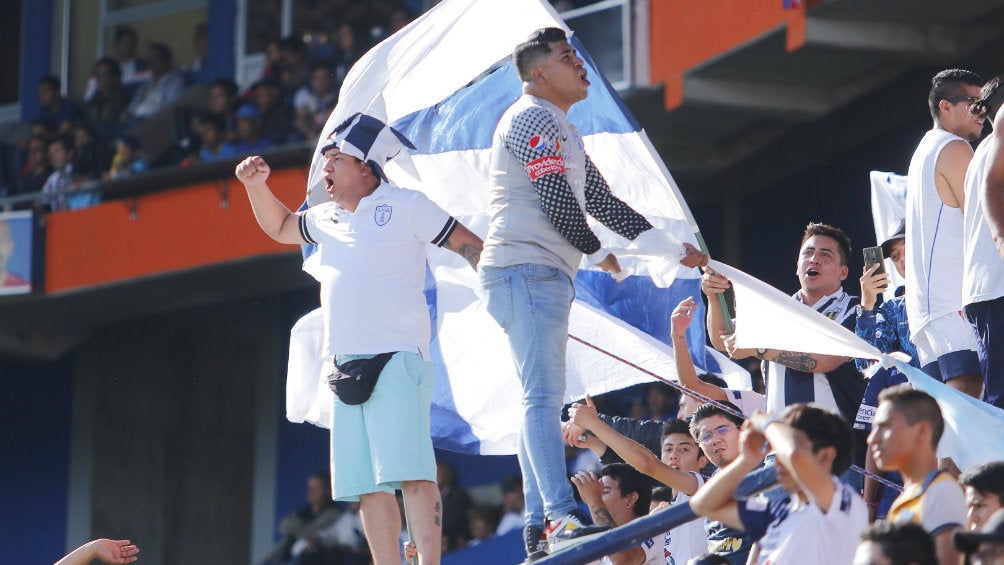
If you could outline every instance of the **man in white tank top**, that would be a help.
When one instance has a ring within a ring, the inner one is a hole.
[[[973,107],[995,123],[994,132],[979,145],[967,170],[965,179],[963,299],[965,316],[976,329],[983,380],[983,400],[1004,409],[1004,340],[1001,336],[1004,331],[1004,262],[998,248],[1004,240],[1000,237],[1004,216],[1001,199],[1001,190],[1004,186],[1004,153],[1000,149],[1004,124],[998,112],[1004,97],[1004,74],[988,82],[981,91],[981,101]]]
[[[980,112],[972,114],[969,109],[978,101],[982,79],[970,71],[951,69],[934,75],[928,100],[934,127],[924,135],[912,158],[907,178],[906,219],[906,287],[911,290],[906,294],[906,307],[912,340],[917,347],[921,368],[930,375],[969,395],[980,397],[982,386],[975,334],[962,313],[964,175],[974,152],[968,142],[979,140],[985,116]]]

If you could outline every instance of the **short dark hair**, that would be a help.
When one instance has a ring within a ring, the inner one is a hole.
[[[987,116],[992,122],[995,118],[996,114],[1004,101],[1004,88],[1000,88],[1004,85],[1004,75],[998,75],[987,82],[981,89],[981,98],[984,102],[984,106],[986,110]]]
[[[651,502],[665,502],[669,503],[673,502],[673,490],[664,485],[657,485],[652,489],[651,496]]]
[[[697,376],[702,381],[706,383],[714,385],[724,389],[728,388],[727,382],[721,377],[713,373],[704,373]]]
[[[631,493],[637,493],[638,497],[632,509],[636,516],[648,515],[651,500],[652,480],[636,469],[625,463],[613,463],[604,466],[601,471],[600,476],[608,476],[618,480],[618,486],[621,494],[625,496]]]
[[[54,75],[48,75],[39,79],[37,83],[38,86],[47,85],[58,92],[61,86],[61,82],[59,78]]]
[[[742,426],[744,419],[720,408],[719,404],[735,410],[738,414],[742,411],[735,405],[727,401],[718,401],[715,403],[705,403],[698,407],[691,416],[689,427],[690,434],[694,438],[699,422],[705,419],[717,415],[721,416],[727,419],[737,426]]]
[[[998,498],[999,502],[1004,503],[1004,461],[997,461],[984,464],[974,468],[962,474],[959,478],[959,484],[963,487],[971,487],[975,490],[983,494],[995,494]]]
[[[680,434],[684,434],[692,438],[690,431],[690,426],[687,421],[679,418],[672,418],[667,420],[663,423],[661,439],[663,441],[671,434],[677,433]],[[698,452],[698,457],[706,457],[700,444],[697,444]]]
[[[69,135],[57,135],[50,139],[48,143],[48,148],[55,144],[59,144],[63,146],[64,150],[68,152],[68,153],[73,151],[75,147],[74,139]]]
[[[937,120],[940,115],[939,104],[941,100],[964,95],[962,89],[966,85],[982,86],[984,82],[981,76],[969,70],[957,69],[948,69],[940,72],[932,77],[931,86],[928,99],[929,108],[932,118]]]
[[[230,97],[236,97],[239,91],[239,87],[231,78],[222,77],[213,81],[210,85],[210,87],[219,86]]]
[[[136,32],[133,28],[126,26],[118,26],[115,31],[114,36],[114,40],[116,43],[125,37],[130,37],[134,40],[138,40],[138,36]]]
[[[913,389],[909,383],[904,383],[883,390],[879,395],[879,403],[886,402],[892,404],[892,409],[902,414],[911,426],[923,420],[929,422],[932,428],[932,447],[936,448],[944,431],[944,420],[939,406],[935,398],[923,391]]]
[[[165,60],[169,62],[173,61],[173,53],[171,49],[167,44],[160,42],[156,42],[150,44],[147,49],[151,51],[158,51]]]
[[[687,565],[730,565],[731,562],[723,555],[712,553],[706,553],[694,557],[689,560]]]
[[[893,565],[937,565],[935,546],[933,540],[926,530],[918,524],[911,522],[895,524],[884,520],[880,520],[873,523],[861,533],[860,540],[874,543],[880,546],[883,552]]]
[[[834,447],[836,451],[831,468],[831,474],[838,476],[844,473],[850,466],[854,452],[852,427],[839,415],[812,404],[802,403],[788,405],[784,412],[784,420],[794,428],[804,433],[811,442],[813,452],[817,452],[821,449],[827,447]]]
[[[122,75],[121,65],[114,58],[105,56],[96,61],[94,67],[105,66],[109,69],[109,72],[112,77],[120,80]]]
[[[567,35],[563,29],[552,27],[546,27],[537,30],[530,34],[527,40],[517,45],[514,51],[513,58],[520,79],[525,82],[532,82],[532,71],[539,59],[551,53],[550,43],[559,42],[567,42]]]
[[[210,125],[215,128],[220,132],[226,132],[227,128],[226,122],[223,116],[210,113],[207,112],[201,116],[200,122],[204,126]]]
[[[852,249],[850,239],[841,229],[831,225],[817,222],[811,222],[806,226],[800,246],[805,244],[808,239],[813,236],[825,236],[834,239],[837,243],[841,261],[841,265],[847,266]]]

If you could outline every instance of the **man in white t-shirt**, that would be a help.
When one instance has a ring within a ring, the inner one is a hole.
[[[869,522],[865,503],[854,489],[839,481],[839,476],[848,469],[852,459],[853,441],[851,426],[836,413],[806,403],[787,406],[782,419],[759,411],[742,425],[740,456],[713,477],[691,500],[691,507],[697,514],[718,520],[759,540],[750,556],[750,563],[778,565],[791,564],[800,565],[850,563],[854,556],[854,541]],[[743,478],[757,467],[768,444],[776,456],[778,481],[789,495],[782,500],[773,500],[760,496],[741,501],[734,499],[733,495]]]
[[[980,139],[985,117],[978,103],[983,80],[972,71],[949,69],[934,75],[928,98],[933,127],[924,135],[912,157],[907,178],[906,211],[906,308],[912,341],[916,346],[921,367],[924,372],[971,396],[979,397],[983,390],[975,334],[962,314],[964,178],[974,152],[969,143]]]
[[[424,295],[427,247],[429,243],[455,251],[476,267],[482,241],[423,194],[387,183],[382,167],[411,144],[402,135],[372,116],[357,114],[336,128],[328,144],[322,148],[326,185],[331,201],[294,214],[275,197],[266,183],[271,169],[260,156],[249,157],[237,166],[236,177],[245,185],[258,225],[277,242],[289,244],[317,244],[320,264],[315,274],[321,282],[321,302],[324,324],[325,356],[333,356],[336,364],[393,352],[380,374],[370,397],[360,404],[348,404],[335,397],[331,425],[332,492],[335,500],[360,500],[364,530],[376,565],[400,564],[398,543],[400,513],[394,494],[396,489],[403,490],[421,564],[438,564],[440,558],[442,506],[436,480],[436,464],[431,442],[430,415],[433,375],[429,352],[431,325]]]
[[[1004,98],[1004,75],[1000,75],[987,83],[981,90],[980,105],[988,118],[996,124],[993,132],[978,146],[966,172],[965,182],[964,231],[964,267],[962,283],[964,311],[966,317],[976,330],[983,381],[983,400],[1004,409],[1004,343],[1000,336],[1004,329],[1004,261],[998,250],[1001,245],[1000,226],[1004,217],[1001,198],[1004,178],[1004,152],[1000,150],[1004,124],[998,112]]]

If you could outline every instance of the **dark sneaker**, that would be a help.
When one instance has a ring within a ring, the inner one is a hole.
[[[544,528],[537,525],[529,525],[524,528],[524,534],[527,556],[527,563],[538,560],[548,555],[547,546],[547,541],[544,535]]]

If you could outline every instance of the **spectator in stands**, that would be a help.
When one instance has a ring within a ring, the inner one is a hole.
[[[693,297],[687,297],[676,306],[671,315],[671,334],[674,350],[674,357],[679,383],[683,386],[715,401],[727,400],[738,406],[743,414],[752,415],[756,410],[766,410],[766,400],[763,395],[754,391],[729,389],[724,381],[713,375],[698,376],[690,354],[686,333],[690,325],[697,306]],[[684,393],[680,399],[677,417],[687,419],[703,401]],[[712,304],[709,308],[716,307]]]
[[[53,170],[41,189],[43,195],[40,201],[43,210],[56,211],[68,209],[67,193],[75,189],[72,161],[74,156],[73,141],[65,135],[54,137],[48,146],[49,167]]]
[[[292,106],[283,101],[281,86],[276,81],[269,79],[261,79],[252,86],[253,102],[259,112],[261,121],[261,134],[276,144],[283,144],[288,142],[293,129],[294,120]],[[240,108],[247,108],[246,104]]]
[[[686,563],[686,565],[730,565],[730,561],[726,558],[724,556],[713,553],[706,553],[690,559]]]
[[[118,565],[134,562],[138,559],[137,555],[139,551],[138,547],[127,540],[112,540],[103,538],[90,541],[79,547],[59,560],[53,565],[86,565],[95,560],[99,560],[104,563]]]
[[[42,188],[52,171],[49,165],[48,154],[48,140],[40,135],[33,135],[28,139],[27,160],[18,178],[16,193],[28,193],[41,191]]]
[[[965,555],[965,562],[974,565],[1004,565],[1004,510],[997,510],[988,520],[979,531],[957,531],[954,535],[954,546]]]
[[[185,87],[184,77],[173,68],[173,54],[170,48],[164,43],[153,43],[148,47],[147,56],[150,72],[150,79],[142,84],[136,92],[129,106],[125,115],[126,120],[134,123],[149,118],[163,109],[181,95]]]
[[[414,14],[405,5],[398,5],[392,9],[389,18],[389,35],[392,35],[406,26],[414,20]]]
[[[297,128],[305,139],[315,139],[319,134],[338,98],[338,94],[331,67],[325,63],[316,63],[312,68],[308,85],[301,88],[296,92],[293,101]]]
[[[119,63],[114,59],[107,56],[98,60],[93,67],[92,75],[96,82],[96,88],[94,94],[86,101],[85,110],[87,121],[96,128],[98,138],[102,143],[107,144],[121,134],[121,119],[130,102],[130,93],[122,83],[122,73]]]
[[[229,142],[233,140],[236,122],[236,111],[240,104],[239,89],[236,83],[228,78],[219,78],[211,83],[209,93],[209,113],[222,119],[224,124],[223,135],[224,141]]]
[[[893,504],[887,518],[893,522],[913,521],[923,526],[933,537],[937,551],[938,560],[941,565],[957,565],[958,557],[951,538],[952,529],[964,525],[966,518],[965,498],[961,488],[947,471],[939,470],[936,450],[944,428],[944,422],[939,406],[932,396],[903,384],[884,390],[879,397],[880,402],[868,440],[870,450],[879,469],[897,471],[903,476],[905,488]]]
[[[650,479],[629,465],[621,463],[604,466],[598,478],[594,472],[581,472],[571,478],[572,483],[577,489],[582,500],[588,507],[593,520],[596,525],[610,528],[623,525],[648,514],[650,505],[652,484]],[[665,541],[665,534],[660,534],[646,540],[640,544],[605,557],[602,561],[628,565],[664,565],[667,561],[664,553]]]
[[[971,111],[984,112],[986,118],[994,123],[994,130],[978,147],[967,169],[964,181],[965,191],[963,233],[964,264],[962,282],[964,312],[968,321],[975,329],[979,343],[978,352],[983,383],[982,399],[1000,408],[1004,408],[1004,355],[998,335],[1004,324],[1004,264],[998,252],[999,244],[995,241],[1001,209],[999,189],[1004,178],[1000,147],[1004,125],[997,117],[1004,97],[1004,74],[993,79],[981,88],[980,102],[970,106]]]
[[[256,106],[252,104],[245,104],[238,110],[236,123],[235,138],[233,149],[238,154],[245,154],[264,150],[274,146],[276,142],[262,134],[262,115]]]
[[[147,168],[145,161],[142,157],[140,140],[133,136],[125,136],[117,140],[116,145],[116,152],[113,158],[107,177],[109,179],[120,179],[138,173],[145,171]]]
[[[333,59],[335,76],[337,83],[341,84],[352,65],[365,53],[365,48],[360,39],[358,30],[348,22],[342,22],[335,30],[332,35],[332,42],[338,47]]]
[[[191,63],[185,66],[184,73],[186,80],[189,84],[206,84],[210,83],[212,79],[206,66],[206,62],[208,51],[208,26],[206,22],[201,22],[193,29],[192,45],[195,56]]]
[[[853,438],[851,427],[837,414],[816,406],[798,403],[787,407],[782,418],[758,411],[743,425],[740,439],[741,449],[738,458],[714,476],[691,500],[691,507],[697,514],[718,520],[759,540],[756,551],[750,555],[750,563],[770,564],[829,565],[835,563],[850,563],[854,549],[849,542],[868,526],[868,514],[864,502],[852,488],[838,479],[848,469],[852,460]],[[739,502],[732,497],[742,479],[760,465],[768,441],[776,457],[778,481],[789,496],[779,500],[756,497]]]
[[[985,464],[969,470],[959,477],[959,483],[964,489],[967,508],[967,529],[974,530],[986,523],[991,515],[1004,506],[1004,462],[997,461]]]
[[[348,502],[345,509],[335,522],[318,533],[318,538],[323,547],[333,548],[341,565],[366,565],[370,563],[370,551],[365,537],[359,502]]]
[[[105,146],[98,140],[96,131],[92,126],[85,124],[78,124],[74,129],[74,148],[73,169],[77,182],[83,182],[98,179],[110,164],[111,160],[107,154]]]
[[[332,499],[330,488],[330,475],[326,472],[315,472],[308,477],[306,485],[306,504],[282,519],[279,525],[279,532],[282,538],[263,560],[264,564],[294,564],[298,565],[334,563],[334,559],[327,555],[318,537],[320,531],[332,525],[339,518],[341,511]]]
[[[60,92],[61,86],[60,80],[56,76],[48,75],[39,80],[37,84],[37,93],[41,108],[37,119],[43,119],[55,124],[57,133],[62,134],[72,134],[73,127],[83,116],[81,110],[71,101],[63,97]]]
[[[443,548],[444,552],[465,546],[470,534],[468,527],[468,513],[473,506],[473,502],[470,496],[461,486],[454,466],[446,461],[440,459],[437,463],[437,482],[443,506],[442,533],[447,543]]]
[[[226,132],[224,118],[215,114],[207,114],[201,117],[199,130],[201,139],[201,147],[198,153],[198,159],[204,163],[236,156],[237,152],[232,144],[226,142]]]
[[[493,537],[499,521],[497,509],[489,505],[476,505],[469,510],[467,518],[470,536],[466,544],[467,547],[473,547],[478,545],[482,542]]]
[[[138,42],[137,33],[131,27],[121,26],[116,29],[113,47],[113,56],[120,66],[122,83],[128,91],[134,93],[140,85],[150,79],[150,73],[146,61],[136,57]],[[95,76],[88,84],[85,99],[90,99],[97,87]]]
[[[912,157],[907,178],[906,203],[906,285],[909,290],[905,297],[911,338],[917,349],[921,368],[924,372],[958,390],[978,398],[982,392],[982,380],[974,332],[962,313],[964,176],[974,153],[970,143],[980,138],[985,118],[981,108],[973,103],[979,100],[982,78],[970,71],[951,69],[935,74],[927,100],[934,125],[922,139]],[[975,115],[969,108],[979,109]]]
[[[502,487],[502,515],[495,532],[495,536],[500,536],[512,530],[521,528],[523,524],[523,513],[525,505],[524,501],[522,479],[518,476],[508,476],[503,480]]]
[[[860,540],[855,553],[854,565],[937,565],[934,544],[929,534],[920,526],[911,522],[896,524],[882,520],[872,524],[861,533]]]
[[[886,291],[891,279],[886,272],[876,275],[877,265],[870,267],[866,265],[860,278],[861,298],[854,332],[884,353],[900,351],[910,356],[910,365],[920,368],[916,347],[911,343],[904,296],[906,287],[897,288],[892,297]],[[854,422],[854,429],[870,432],[880,393],[884,389],[906,382],[906,377],[898,369],[894,368],[873,368],[874,372],[868,380],[866,390]],[[872,519],[883,519],[899,493],[894,488],[888,487],[865,475],[863,492]],[[900,277],[905,277],[905,221],[901,219],[881,246],[884,257],[891,259]],[[902,478],[894,471],[884,473],[877,468],[870,452],[866,450],[865,469],[872,473],[876,473],[897,484],[902,484]],[[857,359],[856,364],[861,371],[876,362],[871,360]],[[883,303],[876,307],[879,294],[885,294]]]
[[[813,402],[839,412],[848,423],[854,421],[866,387],[865,378],[857,369],[852,358],[763,348],[738,350],[734,345],[734,335],[724,335],[724,317],[721,308],[709,307],[707,318],[708,333],[713,345],[734,358],[755,357],[762,360],[767,384],[767,411],[779,415],[785,406],[795,403]],[[841,229],[821,223],[809,223],[803,235],[796,266],[800,287],[793,298],[853,331],[859,298],[845,292],[841,285],[849,273],[848,263],[851,251],[850,240]],[[702,277],[702,290],[711,302],[730,285],[727,278],[709,270]],[[863,447],[863,437],[858,437],[858,444]],[[861,454],[859,464],[865,463]]]
[[[676,416],[680,398],[680,394],[668,384],[657,382],[648,384],[645,389],[644,404],[633,404],[630,415],[637,418],[663,422]]]
[[[307,49],[302,39],[294,34],[279,40],[280,55],[279,76],[277,78],[281,87],[281,91],[287,104],[291,104],[293,94],[300,88],[308,84],[310,72],[310,62],[307,55]]]

